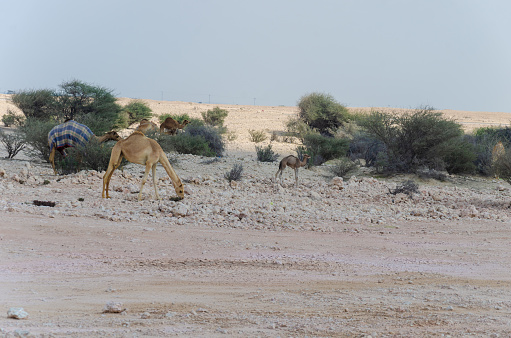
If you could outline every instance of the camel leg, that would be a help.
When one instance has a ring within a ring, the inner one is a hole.
[[[173,169],[168,159],[164,153],[160,156],[160,162],[165,169],[168,175],[172,181],[176,192],[179,198],[183,199],[184,197],[184,188],[182,183],[180,179]]]
[[[156,197],[158,200],[162,200],[161,199],[158,192],[156,176],[156,164],[158,163],[155,163],[152,167],[152,173],[153,183]]]
[[[275,183],[278,183],[278,176],[281,170],[280,169],[276,172],[275,177]]]
[[[295,187],[299,186],[298,185],[298,168],[295,168]]]
[[[55,155],[56,147],[54,146],[51,151],[49,156],[49,160],[51,164],[55,175],[57,175],[57,172],[55,168]]]
[[[110,198],[109,193],[109,186],[110,180],[114,171],[119,167],[122,161],[122,155],[120,149],[115,147],[112,150],[112,151],[109,163],[107,170],[103,178],[103,185],[102,198]],[[106,191],[106,196],[105,194]]]
[[[148,174],[149,176],[149,172],[151,169],[152,165],[148,162],[146,162],[146,169],[144,175],[142,179],[138,196],[138,200],[141,201],[142,197],[142,193],[143,187],[147,180]]]

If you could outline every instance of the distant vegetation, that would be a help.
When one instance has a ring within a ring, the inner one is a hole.
[[[422,177],[436,177],[445,179],[445,172],[452,174],[477,174],[485,176],[496,175],[511,182],[511,128],[480,128],[470,134],[465,134],[460,124],[430,107],[422,107],[399,113],[375,110],[367,114],[354,114],[328,94],[314,92],[301,97],[298,103],[298,113],[287,121],[281,140],[297,139],[301,141],[296,150],[299,156],[310,154],[309,167],[328,163],[333,174],[343,176],[353,171],[356,165],[371,167],[381,174],[414,173]],[[25,90],[13,94],[12,99],[15,106],[20,109],[23,115],[18,115],[9,110],[1,119],[5,126],[18,126],[18,132],[11,136],[2,133],[0,140],[11,159],[26,146],[30,154],[48,160],[49,153],[47,135],[51,128],[69,118],[85,124],[97,135],[116,128],[124,128],[133,123],[152,116],[150,108],[141,100],[133,100],[123,107],[117,104],[112,90],[75,80],[64,82],[56,89]],[[225,149],[225,139],[234,139],[223,125],[229,111],[216,107],[201,113],[203,119],[191,118],[188,114],[175,115],[167,114],[160,116],[160,123],[169,116],[180,122],[186,119],[190,122],[183,130],[175,135],[147,133],[159,142],[165,150],[211,157],[223,156]],[[80,167],[102,170],[111,146],[90,144],[102,150],[90,149],[82,150]],[[276,161],[278,156],[270,145],[256,147],[258,161]],[[266,141],[268,137],[264,131],[250,130],[250,141],[257,143]],[[278,134],[274,131],[269,142],[279,142]],[[502,148],[496,155],[495,146],[500,143]],[[87,159],[84,151],[93,158]],[[69,171],[61,166],[62,173]],[[65,161],[73,162],[72,158]]]

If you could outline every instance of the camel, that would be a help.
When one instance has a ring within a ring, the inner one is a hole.
[[[280,173],[280,183],[282,187],[283,185],[282,172],[287,167],[294,169],[295,173],[295,186],[299,185],[298,184],[298,170],[300,167],[304,167],[307,163],[307,162],[310,157],[309,155],[305,154],[302,161],[298,160],[300,159],[293,155],[290,155],[285,157],[280,161],[279,168],[275,176],[275,180],[276,180]]]
[[[65,157],[66,155],[65,148],[79,146],[83,146],[93,138],[95,138],[100,144],[109,140],[119,141],[121,138],[114,130],[106,133],[102,136],[96,136],[88,127],[73,120],[67,120],[62,124],[58,125],[51,129],[48,135],[48,144],[50,148],[49,162],[51,163],[55,176],[57,173],[55,166],[55,151],[58,150],[61,155]]]
[[[506,151],[506,150],[502,142],[500,141],[493,147],[492,152],[492,163],[496,163],[497,162],[505,155]]]
[[[189,123],[191,123],[189,121],[185,119],[182,123],[180,123],[172,118],[171,117],[167,117],[165,121],[160,125],[160,133],[164,133],[166,128],[170,131],[166,132],[170,135],[172,135],[176,134],[178,129],[184,129],[185,126]]]
[[[147,137],[140,131],[136,131],[128,137],[120,141],[113,147],[109,163],[108,168],[103,178],[103,186],[102,197],[110,198],[109,193],[109,185],[112,174],[120,165],[123,157],[130,162],[147,166],[142,180],[138,197],[139,202],[142,197],[142,191],[143,187],[146,182],[150,168],[152,172],[153,183],[157,199],[161,200],[158,193],[156,177],[156,165],[159,161],[162,164],[173,183],[176,193],[180,199],[184,198],[184,189],[181,181],[173,169],[168,159],[160,145],[154,140]]]
[[[139,126],[135,129],[138,131],[140,131],[145,134],[146,133],[149,131],[154,131],[154,132],[158,131],[158,126],[154,123],[146,119],[142,119],[140,122]]]
[[[503,161],[503,160],[506,155],[506,149],[502,142],[500,141],[493,147],[492,152],[491,162],[494,172],[496,178],[500,178],[499,177],[501,173],[501,167],[504,162]]]

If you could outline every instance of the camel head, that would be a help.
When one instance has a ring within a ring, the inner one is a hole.
[[[184,119],[182,123],[181,123],[183,127],[190,123],[190,121],[189,121],[185,119],[185,121]]]
[[[107,140],[111,140],[118,141],[122,139],[118,134],[116,131],[110,131],[105,133],[106,139]]]
[[[176,193],[178,196],[178,200],[184,199],[184,188],[182,183],[181,183],[176,186],[175,184],[175,189]]]

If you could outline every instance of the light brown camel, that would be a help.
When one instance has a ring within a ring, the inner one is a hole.
[[[114,131],[107,132],[102,136],[95,136],[88,127],[73,120],[67,120],[62,124],[58,125],[51,129],[48,135],[48,144],[50,148],[49,162],[50,162],[56,176],[57,172],[55,168],[55,154],[57,149],[62,156],[67,156],[65,149],[70,147],[83,146],[93,138],[100,144],[109,140],[119,141],[122,138]]]
[[[283,185],[282,172],[287,167],[294,169],[295,173],[295,186],[299,185],[298,184],[298,170],[300,167],[304,167],[307,163],[307,162],[310,157],[309,155],[305,154],[302,161],[299,160],[296,156],[292,155],[287,156],[285,157],[280,161],[279,168],[275,176],[275,180],[276,180],[280,173],[280,183],[282,187]]]
[[[181,181],[173,169],[167,157],[159,144],[154,140],[147,137],[141,131],[136,131],[125,139],[120,141],[113,147],[109,163],[108,168],[103,178],[103,186],[102,197],[110,198],[108,191],[111,177],[115,169],[117,169],[121,163],[123,157],[130,162],[147,166],[142,180],[137,200],[141,200],[143,187],[146,182],[150,169],[152,169],[152,173],[153,183],[157,199],[161,200],[158,193],[156,177],[156,165],[159,161],[162,164],[173,183],[176,193],[181,200],[184,196],[184,189]]]
[[[171,117],[167,117],[165,121],[160,125],[160,133],[164,133],[166,128],[168,130],[167,134],[172,135],[176,134],[178,129],[184,129],[185,126],[189,123],[191,123],[189,121],[185,119],[182,123],[180,123],[172,118]]]
[[[495,177],[498,178],[500,177],[502,164],[504,164],[503,159],[505,158],[506,154],[506,149],[501,141],[500,141],[493,147],[492,152],[492,166],[494,170]]]
[[[158,126],[154,123],[146,119],[142,119],[140,122],[139,126],[135,129],[138,131],[140,131],[145,134],[146,133],[149,131],[152,131],[157,132],[158,130]]]

